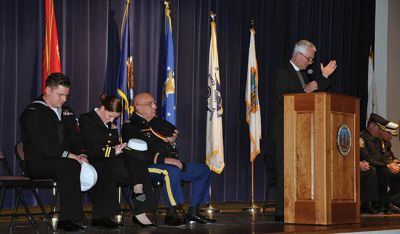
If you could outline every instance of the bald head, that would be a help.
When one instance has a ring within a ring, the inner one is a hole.
[[[152,119],[156,116],[156,112],[157,106],[155,101],[152,95],[148,93],[144,92],[145,93],[140,93],[135,96],[134,99],[134,104],[136,113],[137,113],[142,117],[148,121]]]
[[[141,92],[143,93],[137,93],[139,94],[135,95],[134,99],[134,103],[135,107],[139,102],[139,104],[144,101],[150,100],[154,100],[154,99],[151,94],[150,94],[146,92]]]

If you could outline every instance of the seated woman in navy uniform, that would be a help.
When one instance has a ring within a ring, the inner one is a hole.
[[[189,222],[194,222],[202,224],[215,222],[215,220],[209,219],[199,213],[199,205],[205,204],[209,202],[210,170],[205,164],[183,162],[179,160],[175,146],[177,137],[179,133],[175,126],[164,120],[156,116],[156,111],[157,107],[153,97],[147,93],[141,93],[136,95],[134,100],[135,110],[129,122],[125,123],[122,128],[122,135],[124,140],[135,138],[141,139],[147,142],[149,150],[153,155],[153,163],[149,168],[150,175],[153,180],[163,181],[164,185],[163,188],[164,200],[166,201],[167,213],[164,223],[171,226],[176,226],[182,224],[181,220],[177,218],[176,207],[184,203],[184,198],[181,186],[181,181],[187,181],[192,183],[192,189],[190,206],[186,217]]]
[[[118,130],[113,121],[120,116],[122,109],[122,103],[118,97],[102,95],[100,106],[87,113],[83,114],[79,117],[80,132],[82,140],[86,147],[88,157],[90,162],[95,166],[97,170],[106,171],[112,169],[112,178],[115,182],[129,180],[134,185],[133,191],[134,214],[132,217],[132,222],[143,227],[150,227],[155,226],[147,217],[145,212],[151,212],[156,206],[151,182],[147,168],[150,163],[149,159],[148,152],[141,152],[133,150],[127,150],[126,143],[120,143]],[[111,192],[114,194],[114,199],[112,199],[100,209],[107,211],[112,211],[116,215],[119,211],[117,186],[114,182],[115,187],[112,188],[99,186],[95,186],[90,193],[91,199],[96,199],[106,193]],[[105,176],[109,176],[110,172],[106,173],[99,173]]]

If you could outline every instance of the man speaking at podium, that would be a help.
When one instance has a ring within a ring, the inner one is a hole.
[[[320,66],[321,72],[323,77],[312,79],[313,71],[310,69],[305,72],[308,66],[313,64],[316,48],[314,44],[307,40],[300,40],[295,44],[291,59],[277,71],[273,77],[272,86],[273,99],[272,122],[269,135],[272,139],[275,146],[275,152],[276,190],[276,210],[275,217],[276,221],[283,221],[284,209],[284,186],[283,188],[284,178],[283,166],[284,158],[283,151],[284,141],[284,132],[283,125],[284,119],[283,112],[283,95],[293,93],[310,93],[316,91],[324,91],[331,86],[331,80],[327,78],[334,72],[337,66],[335,60],[331,60],[325,67],[321,62]]]

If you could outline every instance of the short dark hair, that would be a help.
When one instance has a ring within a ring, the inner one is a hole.
[[[65,75],[61,73],[52,73],[47,77],[46,82],[46,87],[56,87],[60,85],[65,87],[70,88],[71,87],[71,83],[69,78]]]
[[[122,105],[121,100],[117,97],[113,95],[111,95],[107,96],[106,94],[102,94],[100,97],[101,105],[103,105],[107,111],[112,112],[122,112]]]

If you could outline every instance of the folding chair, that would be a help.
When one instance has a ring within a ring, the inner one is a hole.
[[[58,195],[58,192],[57,183],[55,180],[48,178],[50,179],[30,179],[33,181],[34,185],[35,188],[44,189],[52,189],[52,200],[49,215],[54,216],[57,212],[56,207],[56,203]],[[23,143],[21,142],[17,144],[16,144],[14,150],[15,148],[15,154],[17,161],[17,163],[22,170],[23,174],[23,176],[25,176],[29,177],[25,170],[25,157],[23,147]]]
[[[13,176],[7,160],[0,149],[0,161],[3,167],[4,176],[0,176],[0,185],[1,189],[0,198],[0,210],[2,207],[6,189],[14,189],[14,199],[15,201],[10,223],[9,230],[11,233],[15,224],[15,217],[19,216],[17,212],[20,202],[25,210],[25,215],[35,232],[35,233],[39,233],[36,226],[36,223],[23,197],[22,190],[25,189],[29,189],[33,194],[40,208],[42,214],[48,226],[52,232],[54,231],[53,227],[47,214],[37,193],[34,188],[34,184],[28,177],[22,176]]]
[[[121,212],[124,211],[131,211],[133,210],[133,206],[130,198],[132,194],[132,188],[133,186],[131,182],[129,181],[118,181],[117,183],[119,195],[119,201],[121,208]],[[126,203],[127,204],[128,204],[129,209],[124,209],[121,204],[121,197],[123,197]]]
[[[118,181],[117,184],[119,191],[119,201],[121,208],[121,213],[124,211],[132,211],[134,207],[133,207],[131,199],[132,195],[132,189],[134,185],[129,181]],[[160,181],[156,181],[152,183],[156,199],[156,204],[158,204],[161,192],[162,186],[162,182]],[[153,211],[152,213],[153,217],[153,223],[157,225],[157,216],[156,218],[157,212],[157,206]],[[129,207],[129,209],[126,209],[122,207],[121,202],[121,197],[123,197],[126,203]]]
[[[160,200],[160,198],[163,186],[163,182],[159,180],[152,180],[152,184],[156,201],[157,206],[156,207],[153,211],[153,223],[157,225],[158,224],[157,215],[157,207]],[[177,205],[177,210],[182,213],[183,223],[187,223],[186,217],[186,213],[181,205]],[[183,187],[185,183],[184,181],[181,181],[181,186]]]
[[[156,200],[156,206],[154,210],[153,211],[153,223],[157,225],[158,224],[157,215],[157,207],[159,202],[162,189],[163,184],[162,181],[156,180],[158,181],[152,181],[152,185],[153,187],[154,193]]]

